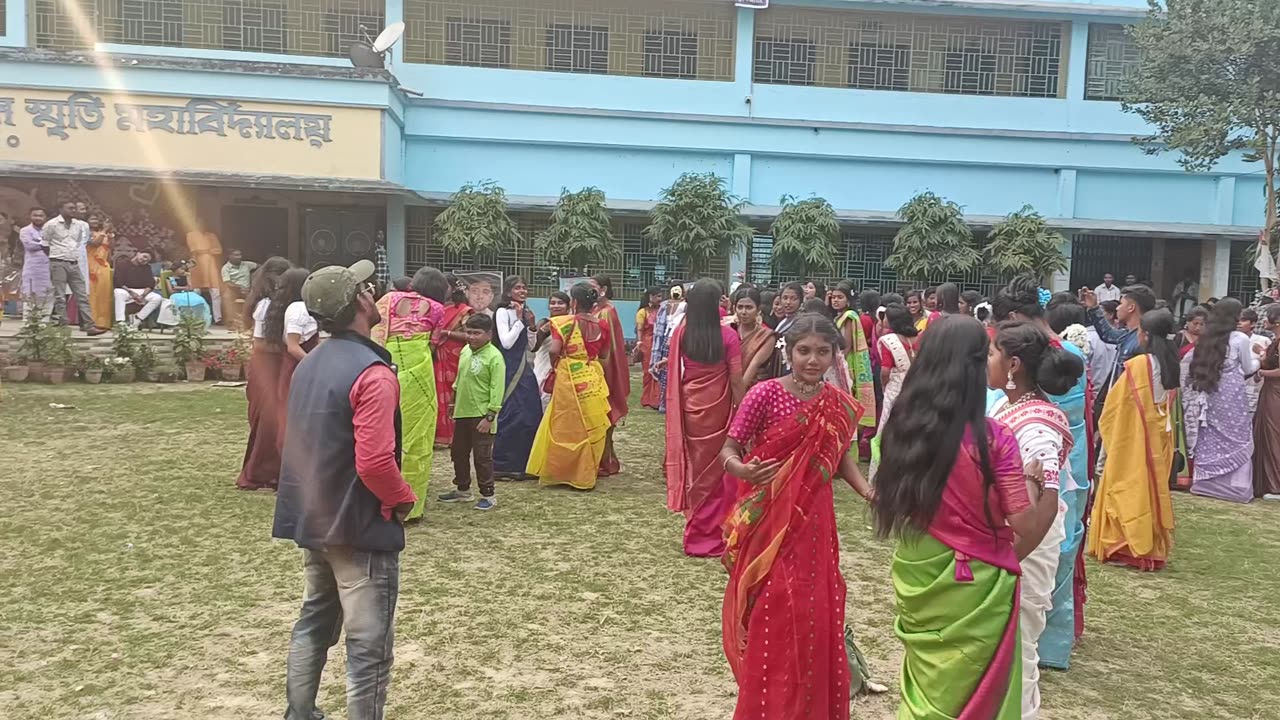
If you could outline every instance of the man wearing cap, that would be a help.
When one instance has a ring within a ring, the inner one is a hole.
[[[305,587],[302,610],[293,629],[288,658],[286,720],[315,720],[324,716],[314,706],[329,647],[337,643],[340,629],[346,631],[348,717],[352,720],[382,720],[393,657],[394,615],[399,583],[399,555],[405,545],[403,520],[417,499],[399,471],[401,447],[398,381],[388,353],[370,339],[370,331],[381,319],[373,297],[374,264],[364,259],[350,267],[322,267],[305,280],[301,293],[307,309],[331,336],[299,363],[289,392],[287,425],[272,536],[293,541],[304,551]]]

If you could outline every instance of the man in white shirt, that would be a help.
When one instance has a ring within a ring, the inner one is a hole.
[[[1260,365],[1267,348],[1271,344],[1271,339],[1255,332],[1258,319],[1258,312],[1252,308],[1245,308],[1241,314],[1237,329],[1242,333],[1248,336],[1253,355]],[[1262,383],[1262,379],[1256,372],[1245,379],[1249,413],[1254,413],[1256,411]]]
[[[61,214],[47,221],[41,229],[42,240],[49,246],[50,273],[54,296],[53,320],[59,324],[65,324],[67,319],[67,300],[68,290],[76,299],[80,327],[87,335],[94,336],[107,332],[94,326],[89,302],[87,281],[80,268],[80,257],[85,252],[84,243],[91,233],[87,223],[75,218],[75,202],[64,202],[61,207]]]
[[[1105,273],[1103,279],[1103,283],[1095,288],[1094,293],[1099,303],[1105,302],[1109,300],[1119,301],[1121,296],[1121,287],[1114,285],[1114,276],[1110,273]]]

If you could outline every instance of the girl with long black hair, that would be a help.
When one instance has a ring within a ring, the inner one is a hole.
[[[237,488],[244,490],[276,489],[280,465],[280,447],[283,441],[283,433],[279,432],[276,408],[277,388],[282,360],[282,342],[270,342],[266,328],[267,313],[280,276],[291,267],[291,263],[283,257],[271,257],[256,270],[245,306],[245,324],[252,328],[253,348],[246,371],[249,433],[241,472],[237,480]]]
[[[536,331],[536,323],[533,311],[527,307],[528,289],[522,277],[514,275],[505,278],[498,308],[495,315],[497,345],[505,360],[505,393],[501,411],[498,418],[493,457],[495,478],[525,480],[530,451],[543,414],[541,398],[533,366],[529,361],[530,334]]]
[[[877,351],[880,361],[881,382],[884,389],[880,409],[879,426],[880,430],[872,441],[870,473],[873,482],[878,472],[881,434],[900,393],[918,350],[920,333],[908,308],[898,303],[891,303],[885,307],[884,332],[878,342]]]
[[[684,322],[672,337],[666,402],[665,471],[668,490],[668,509],[685,514],[684,552],[693,557],[719,557],[724,551],[722,526],[733,498],[723,481],[723,468],[718,459],[736,407],[745,392],[740,341],[736,330],[720,322],[719,307],[722,289],[718,281],[706,278],[696,282],[688,294],[688,308]]]
[[[1102,413],[1099,425],[1103,454],[1101,462],[1103,470],[1097,482],[1088,538],[1088,553],[1102,562],[1123,563],[1142,570],[1152,571],[1164,568],[1171,550],[1174,521],[1169,482],[1174,460],[1174,407],[1178,402],[1179,368],[1175,346],[1168,338],[1174,331],[1173,316],[1167,309],[1147,311],[1141,318],[1138,337],[1140,353],[1125,363]]]
[[[906,646],[898,718],[975,717],[1009,720],[1021,719],[1022,669],[1017,662],[1020,557],[1040,544],[1058,512],[1057,494],[1037,464],[1025,468],[1016,437],[1007,427],[985,416],[989,372],[989,340],[981,323],[963,316],[948,316],[929,326],[896,408],[882,428],[882,458],[873,505],[874,524],[879,537],[898,537],[892,568],[898,611],[897,634]]]
[[[1239,503],[1249,503],[1253,498],[1252,465],[1253,449],[1252,418],[1249,412],[1245,380],[1259,370],[1259,362],[1252,348],[1249,336],[1237,330],[1243,304],[1233,298],[1224,298],[1213,306],[1204,330],[1194,349],[1182,359],[1182,385],[1188,449],[1195,462],[1191,493]]]

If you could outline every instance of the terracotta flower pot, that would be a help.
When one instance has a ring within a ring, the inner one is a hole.
[[[220,371],[221,378],[226,381],[238,381],[241,379],[242,367],[240,364],[223,366]]]
[[[136,372],[134,368],[131,367],[123,370],[118,369],[113,373],[110,382],[114,384],[126,384],[134,382]]]
[[[206,366],[200,362],[187,362],[185,366],[186,377],[189,382],[204,382],[206,374]]]
[[[45,363],[41,362],[29,362],[27,366],[29,370],[27,381],[39,383],[44,382],[46,369]]]
[[[64,383],[66,375],[66,367],[48,367],[45,371],[45,381],[51,385],[59,385]]]
[[[84,372],[84,379],[87,384],[100,384],[103,376],[103,369],[86,369]]]
[[[10,382],[22,382],[27,380],[29,373],[29,367],[24,365],[4,367],[5,378]]]

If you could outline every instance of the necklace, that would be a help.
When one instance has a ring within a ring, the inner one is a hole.
[[[820,381],[816,383],[803,383],[797,379],[792,375],[791,380],[798,394],[806,398],[811,397],[817,393],[821,387],[823,383]]]
[[[1038,399],[1038,393],[1035,391],[1028,391],[1017,400],[1013,402],[1009,403],[1008,407],[1011,408],[1016,407],[1022,404]]]

